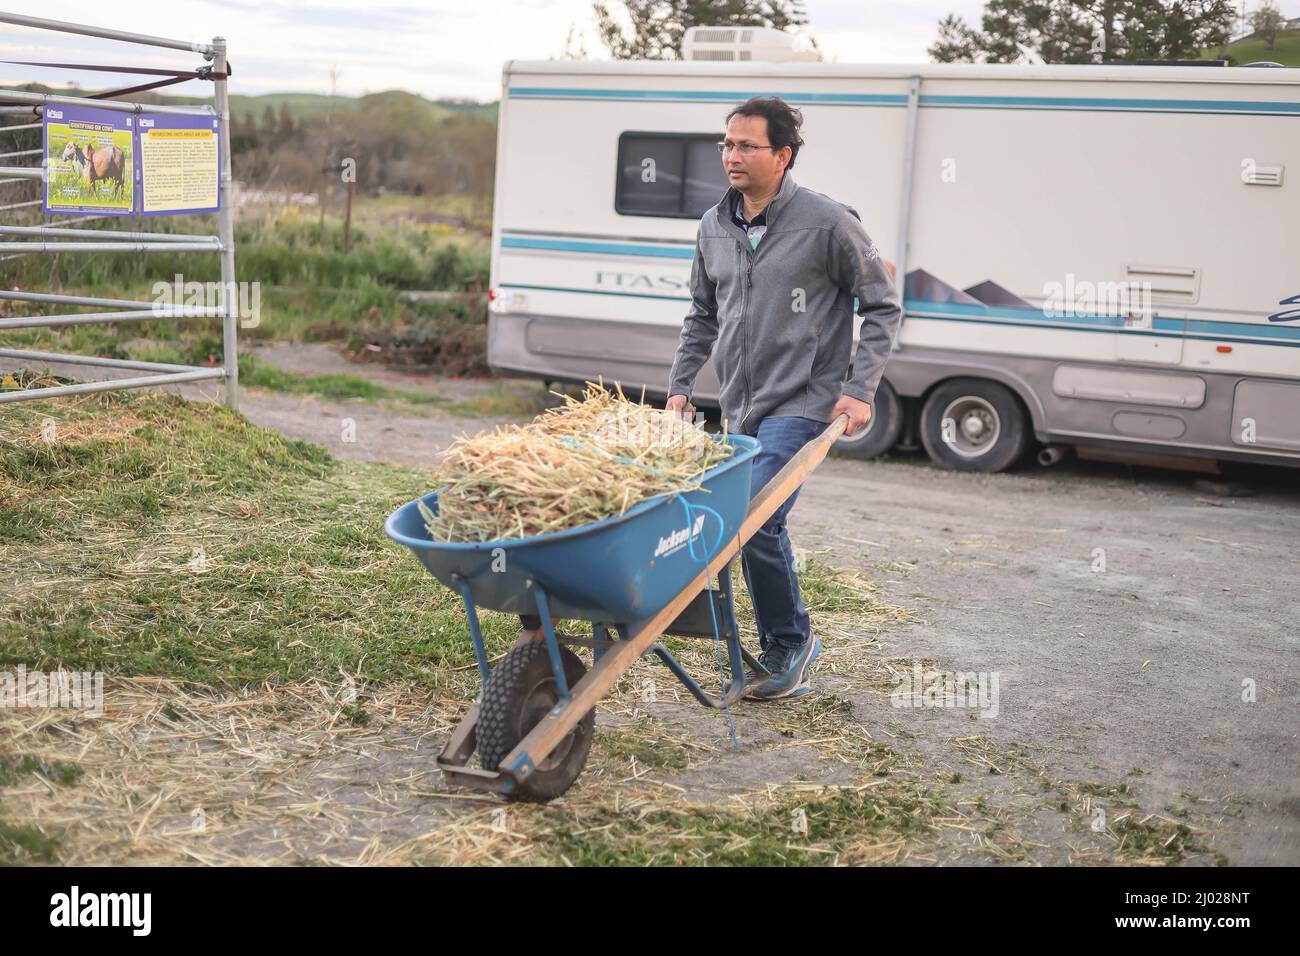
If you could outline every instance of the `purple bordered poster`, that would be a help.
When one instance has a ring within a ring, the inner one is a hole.
[[[214,116],[191,116],[160,114],[141,114],[137,123],[141,176],[141,211],[144,216],[190,213],[213,212],[219,208],[219,119]]]
[[[43,110],[46,174],[43,210],[48,214],[92,213],[102,215],[130,215],[134,213],[135,153],[133,115],[125,113],[84,107],[49,104]]]

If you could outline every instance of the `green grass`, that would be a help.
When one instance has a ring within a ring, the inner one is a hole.
[[[359,374],[337,373],[306,375],[283,370],[252,353],[240,357],[240,381],[242,386],[263,388],[293,394],[308,394],[331,400],[359,399],[422,406],[437,406],[440,410],[462,417],[506,417],[529,418],[543,411],[545,396],[539,391],[530,394],[502,385],[466,399],[452,401],[437,394],[397,388],[374,382]]]
[[[431,100],[403,90],[392,90],[358,96],[314,94],[310,93],[273,93],[253,95],[232,94],[230,98],[231,112],[244,120],[260,121],[267,106],[271,107],[278,117],[281,105],[287,105],[295,120],[330,113],[345,116],[384,106],[391,108],[403,106],[426,116],[430,122],[439,122],[463,111],[495,121],[497,110],[497,103],[473,103],[443,100]],[[209,102],[209,100],[161,96],[160,102]]]
[[[488,242],[453,238],[414,225],[397,223],[374,225],[352,223],[349,252],[343,250],[343,222],[328,216],[322,226],[316,218],[290,210],[261,216],[241,215],[236,220],[236,262],[238,279],[267,286],[316,287],[328,293],[368,285],[388,289],[458,290],[472,286],[485,287],[488,264]],[[154,253],[147,256],[125,253],[60,261],[53,274],[53,284],[99,287],[149,287],[160,278],[168,282],[178,272],[188,280],[219,281],[218,257],[207,253]],[[214,214],[158,218],[145,224],[149,231],[212,234],[217,230]],[[19,280],[39,280],[50,285],[50,261],[29,257],[11,262]]]
[[[15,865],[29,863],[49,863],[55,861],[59,843],[35,827],[13,825],[0,818],[0,865]],[[48,762],[29,755],[16,756],[0,756],[0,790],[18,785],[35,775],[57,785],[73,784],[81,775],[81,768],[74,764],[58,761]]]
[[[281,369],[253,354],[245,354],[240,357],[240,383],[245,386],[266,388],[293,394],[311,394],[333,400],[359,399],[399,401],[415,404],[445,404],[447,400],[433,394],[393,388],[371,381],[359,375],[344,373],[301,375]]]
[[[1188,854],[1195,853],[1200,854],[1209,852],[1209,847],[1196,837],[1187,825],[1180,823],[1171,825],[1163,822],[1153,824],[1137,819],[1138,813],[1130,812],[1113,820],[1109,827],[1121,840],[1116,852],[1125,858],[1137,861],[1171,864],[1181,862]]]
[[[257,326],[241,328],[240,338],[259,340],[346,340],[367,325],[385,326],[426,317],[437,319],[455,303],[399,304],[399,293],[408,290],[466,291],[486,288],[489,256],[487,240],[451,237],[406,223],[353,224],[351,250],[344,254],[342,223],[328,216],[322,229],[315,219],[288,212],[264,217],[240,216],[236,229],[236,271],[239,282],[258,283],[261,309]],[[154,302],[162,290],[158,283],[171,284],[179,274],[185,282],[219,282],[219,257],[208,253],[117,253],[92,256],[55,257],[28,256],[4,262],[0,273],[6,287]],[[184,319],[123,323],[135,335],[170,338],[220,334],[219,320]],[[149,220],[143,228],[158,232],[214,234],[216,227],[214,216],[182,216]],[[48,332],[17,331],[0,334],[0,344],[16,348],[51,340]],[[68,310],[66,306],[4,303],[11,315],[37,315]],[[473,320],[485,324],[486,313],[474,313]]]
[[[12,786],[33,773],[57,783],[67,784],[74,782],[81,774],[80,768],[73,764],[58,762],[47,763],[30,755],[19,757],[0,757],[0,788]]]
[[[240,356],[240,382],[242,386],[261,388],[293,394],[308,394],[331,400],[367,400],[421,406],[435,406],[442,411],[466,418],[494,418],[503,417],[532,418],[545,408],[545,395],[540,389],[530,394],[501,383],[487,391],[455,402],[438,394],[391,387],[351,373],[301,374],[282,369],[251,352]],[[188,360],[183,354],[171,358],[167,352],[139,355],[137,349],[131,352],[136,357],[162,362],[196,360],[192,352]]]
[[[630,730],[610,731],[597,730],[596,741],[603,753],[617,758],[635,759],[642,768],[681,770],[688,765],[687,755],[681,747],[654,737],[643,728],[635,728]]]
[[[47,836],[38,829],[28,826],[14,826],[0,819],[0,865],[18,865],[28,863],[52,863],[57,855],[58,841]]]
[[[922,789],[907,787],[883,794],[870,790],[837,790],[825,795],[789,795],[770,805],[750,811],[715,808],[666,808],[640,814],[603,809],[582,816],[580,821],[562,820],[549,829],[542,850],[544,857],[576,866],[723,865],[756,866],[825,865],[839,858],[851,863],[855,850],[864,850],[876,844],[923,837],[934,831],[929,819],[938,808]]]
[[[0,578],[0,663],[168,677],[212,685],[298,681],[346,670],[360,680],[417,680],[444,687],[460,679],[452,669],[474,662],[460,600],[435,582],[410,554],[384,537],[382,523],[394,507],[428,490],[428,478],[411,469],[333,461],[321,448],[258,428],[219,406],[187,402],[172,396],[110,393],[93,401],[25,403],[0,419],[0,511],[6,518],[6,558]],[[483,621],[492,653],[504,652],[518,631],[518,618],[487,613]],[[39,432],[46,418],[55,420],[59,441],[46,445]]]
[[[489,391],[446,405],[446,410],[461,417],[478,418],[509,417],[530,418],[544,411],[547,395],[540,390],[530,394],[500,384]]]
[[[1277,62],[1289,67],[1300,67],[1300,28],[1281,32],[1275,40],[1275,49],[1269,50],[1265,41],[1253,35],[1234,42],[1227,46],[1225,56],[1232,65],[1244,65],[1259,61]],[[1220,52],[1216,50],[1202,50],[1202,59],[1220,59]]]

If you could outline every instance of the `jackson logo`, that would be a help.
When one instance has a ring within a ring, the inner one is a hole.
[[[690,528],[683,527],[660,539],[654,553],[655,558],[674,553],[687,544],[687,542],[702,532],[705,519],[705,515],[698,515]]]

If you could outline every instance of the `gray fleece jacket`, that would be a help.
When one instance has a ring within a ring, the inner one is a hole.
[[[872,403],[902,316],[897,292],[879,254],[853,209],[797,184],[788,170],[777,194],[766,210],[767,229],[756,250],[730,216],[734,189],[702,217],[691,272],[691,302],[669,378],[668,395],[690,395],[697,374],[711,353],[721,386],[720,405],[732,431],[753,435],[764,417],[799,416],[826,422],[841,394]],[[854,298],[863,317],[856,354],[851,361]]]

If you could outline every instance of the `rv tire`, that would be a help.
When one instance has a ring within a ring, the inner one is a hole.
[[[1009,389],[998,383],[979,379],[961,378],[942,383],[931,392],[922,409],[920,427],[922,443],[933,461],[945,467],[963,471],[998,472],[1012,466],[1023,456],[1031,440],[1027,417],[1019,400]]]

